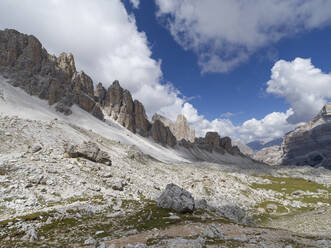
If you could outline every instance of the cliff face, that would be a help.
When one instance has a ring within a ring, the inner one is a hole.
[[[293,131],[287,134],[285,137],[281,147],[283,152],[282,164],[306,165],[317,166],[322,166],[327,168],[331,168],[331,103],[327,103],[313,120],[304,125],[297,128]]]
[[[178,115],[175,123],[174,123],[169,119],[161,115],[157,114],[155,114],[152,119],[154,121],[158,120],[162,122],[167,128],[168,126],[170,130],[176,138],[177,141],[185,140],[190,142],[193,143],[195,139],[195,130],[190,128],[190,127],[185,116],[181,114]]]
[[[143,104],[137,100],[133,100],[131,93],[127,90],[122,88],[117,80],[107,89],[99,82],[95,88],[91,78],[83,71],[77,72],[73,55],[69,53],[61,53],[59,57],[49,54],[39,41],[38,39],[31,35],[26,35],[13,30],[6,29],[0,32],[0,73],[5,77],[9,79],[9,83],[15,87],[19,87],[29,94],[38,96],[40,98],[48,101],[49,105],[54,105],[56,110],[66,115],[72,114],[71,107],[74,103],[100,120],[104,120],[105,117],[111,117],[130,131],[137,133],[145,137],[151,137],[157,142],[165,146],[169,146],[174,147],[178,142],[186,148],[198,147],[210,151],[215,151],[223,154],[226,151],[233,154],[241,153],[238,148],[232,146],[230,137],[221,138],[217,133],[207,133],[206,138],[195,139],[195,130],[191,129],[184,115],[179,115],[175,123],[162,116],[155,115],[152,123],[148,119]]]
[[[77,72],[76,69],[74,59],[72,54],[62,53],[58,58],[47,53],[46,49],[42,47],[41,43],[34,36],[22,34],[14,30],[7,29],[0,32],[0,71],[6,77],[11,79],[10,82],[13,86],[22,88],[29,94],[38,96],[43,99],[47,100],[50,105],[56,104],[55,109],[68,115],[71,114],[70,106],[74,103],[103,121],[103,114],[99,105],[94,99],[93,82],[91,78],[83,72]]]

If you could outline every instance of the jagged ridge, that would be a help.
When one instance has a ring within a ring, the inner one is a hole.
[[[95,88],[91,77],[83,72],[85,71],[77,72],[73,55],[69,53],[61,53],[59,57],[49,54],[37,38],[31,35],[22,34],[15,30],[10,29],[6,29],[0,32],[0,71],[5,77],[10,79],[9,83],[15,87],[19,87],[31,95],[35,95],[42,99],[48,100],[49,105],[55,105],[56,110],[66,115],[72,114],[71,107],[74,103],[99,119],[102,120],[109,116],[131,131],[146,137],[150,136],[157,142],[163,145],[174,147],[177,143],[187,148],[197,148],[206,150],[210,152],[215,151],[222,154],[226,151],[235,155],[241,154],[237,146],[232,147],[231,140],[228,136],[221,139],[217,133],[210,132],[206,134],[205,138],[195,138],[194,130],[190,128],[184,115],[179,115],[175,124],[172,123],[168,124],[162,119],[154,119],[151,123],[148,119],[143,104],[137,100],[133,100],[131,93],[127,90],[122,88],[117,80],[106,90],[100,82]]]

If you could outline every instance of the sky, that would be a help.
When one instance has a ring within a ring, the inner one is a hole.
[[[94,0],[0,0],[0,29],[13,28],[21,32],[36,36],[50,53],[58,55],[62,52],[70,52],[74,55],[77,69],[83,70],[92,77],[95,84],[101,82],[107,87],[117,78],[123,87],[129,89],[134,97],[144,104],[149,118],[156,112],[174,120],[180,112],[185,115],[198,136],[202,136],[208,131],[217,131],[220,135],[242,140],[246,143],[256,140],[266,142],[280,137],[300,124],[313,118],[327,101],[331,100],[331,0],[252,0],[248,1],[236,0]]]

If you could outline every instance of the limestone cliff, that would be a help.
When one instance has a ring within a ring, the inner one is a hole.
[[[285,137],[281,147],[283,153],[282,160],[282,164],[301,165],[322,166],[327,168],[331,168],[331,103],[327,103],[313,120],[309,122],[304,125],[298,127],[293,131],[288,133]]]
[[[193,143],[195,139],[195,130],[191,128],[190,127],[185,116],[181,114],[178,115],[175,123],[169,119],[161,115],[157,114],[155,114],[152,119],[154,121],[158,120],[162,122],[167,128],[168,126],[170,130],[176,138],[177,141],[181,141],[183,139],[185,140]]]
[[[62,53],[58,58],[49,54],[39,41],[38,39],[31,35],[26,35],[11,29],[0,31],[0,72],[6,77],[10,79],[10,83],[15,87],[20,87],[29,94],[38,96],[42,99],[48,100],[49,105],[56,104],[55,109],[66,114],[71,114],[70,108],[74,103],[103,121],[103,114],[99,106],[94,99],[93,86],[93,82],[91,78],[83,72],[77,72],[75,65],[73,54]]]

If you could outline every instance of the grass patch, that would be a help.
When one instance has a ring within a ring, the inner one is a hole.
[[[282,193],[290,194],[298,190],[306,191],[315,192],[319,189],[327,190],[330,194],[331,193],[331,189],[328,188],[323,185],[317,183],[309,180],[307,180],[300,178],[280,177],[266,176],[262,176],[263,179],[267,179],[271,181],[271,184],[264,184],[254,183],[250,186],[254,189],[260,189],[271,190]]]

